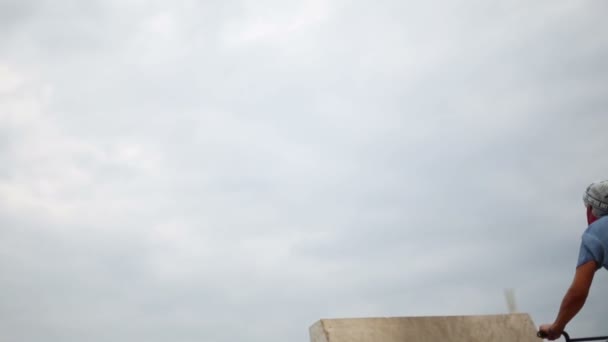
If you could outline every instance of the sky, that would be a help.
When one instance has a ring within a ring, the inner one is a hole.
[[[537,325],[552,322],[573,276],[581,234],[586,226],[582,195],[588,183],[608,178],[608,160],[605,156],[608,97],[608,2],[596,0],[483,1],[479,0],[429,1],[260,0],[192,1],[90,0],[0,0],[0,339],[8,341],[165,342],[308,341],[308,327],[321,318],[506,314],[505,289],[513,289],[519,311],[529,313]],[[608,278],[605,270],[598,272],[585,307],[568,327],[571,336],[606,335]]]

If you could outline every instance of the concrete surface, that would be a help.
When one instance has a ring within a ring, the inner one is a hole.
[[[348,319],[323,319],[310,326],[310,342],[483,342],[541,342],[536,336],[536,328],[529,314],[508,314],[506,315],[464,316],[429,317],[360,318]]]

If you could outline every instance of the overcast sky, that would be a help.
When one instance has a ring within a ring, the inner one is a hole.
[[[26,342],[166,342],[291,342],[308,340],[308,327],[320,318],[383,316],[455,315],[506,313],[504,288],[514,288],[519,310],[530,313],[536,324],[552,322],[573,274],[585,220],[581,194],[591,181],[608,179],[606,128],[608,124],[608,2],[599,0],[427,1],[264,0],[168,1],[119,0],[91,1],[0,0],[0,340]],[[568,328],[573,336],[606,334],[608,272],[599,271],[588,304]]]

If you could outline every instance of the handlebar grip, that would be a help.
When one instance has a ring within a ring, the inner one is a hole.
[[[562,334],[567,342],[571,341],[570,340],[570,337],[568,333],[564,331],[563,330]],[[542,338],[546,338],[547,336],[544,332],[538,331],[537,333],[537,337]]]

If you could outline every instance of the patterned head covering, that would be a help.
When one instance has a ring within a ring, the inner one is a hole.
[[[608,215],[608,180],[590,184],[587,188],[584,194],[583,199],[585,206],[591,206],[593,215],[598,218],[602,216]]]

